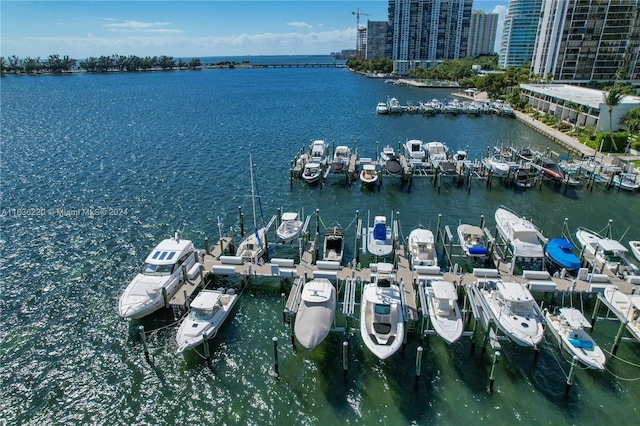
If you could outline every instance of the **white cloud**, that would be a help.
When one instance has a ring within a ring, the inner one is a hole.
[[[309,30],[313,26],[305,22],[301,22],[299,21],[297,22],[291,22],[287,23],[288,26],[304,28],[308,28]]]
[[[183,31],[175,29],[159,28],[157,27],[165,27],[172,24],[168,22],[152,22],[130,21],[123,21],[125,22],[113,23],[109,23],[104,25],[107,29],[113,32],[170,32],[174,33]]]

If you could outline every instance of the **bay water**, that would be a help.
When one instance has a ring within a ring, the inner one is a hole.
[[[493,212],[503,204],[535,222],[549,239],[561,234],[565,217],[570,231],[582,226],[601,231],[611,218],[613,236],[624,242],[640,239],[640,205],[637,195],[615,190],[555,187],[549,184],[523,191],[495,182],[489,190],[483,181],[472,181],[470,192],[447,181],[437,190],[429,178],[415,178],[410,190],[397,179],[386,177],[380,190],[346,186],[343,178],[331,175],[323,187],[290,181],[289,168],[294,156],[314,139],[357,148],[360,157],[374,157],[387,143],[395,148],[407,139],[440,140],[453,150],[467,148],[471,159],[481,159],[494,144],[527,147],[567,154],[562,148],[514,119],[495,116],[376,116],[375,104],[395,95],[403,104],[449,98],[452,89],[422,89],[392,85],[338,68],[271,68],[54,76],[5,76],[0,82],[2,117],[0,278],[1,282],[0,422],[4,424],[328,424],[636,424],[640,416],[640,347],[624,342],[604,372],[578,370],[570,392],[564,396],[568,362],[549,334],[536,358],[533,352],[504,343],[492,394],[486,391],[491,371],[491,352],[481,353],[482,333],[478,333],[475,348],[467,337],[449,347],[434,335],[425,339],[420,379],[415,381],[416,352],[421,340],[413,333],[403,351],[383,363],[366,350],[357,334],[351,338],[348,374],[342,375],[342,333],[333,333],[315,350],[292,349],[282,316],[284,287],[278,279],[253,279],[241,297],[237,307],[212,344],[211,369],[197,353],[175,356],[175,327],[170,314],[162,312],[129,324],[116,315],[116,299],[153,246],[179,229],[200,248],[232,229],[238,236],[240,207],[248,223],[252,220],[249,156],[251,152],[263,216],[267,219],[279,209],[320,216],[320,229],[337,223],[347,228],[347,260],[354,259],[355,214],[364,219],[399,212],[403,238],[417,225],[434,229],[438,220],[454,229],[460,222],[478,224],[483,214],[489,228],[494,227]],[[606,350],[610,350],[618,323],[599,321],[593,335]],[[146,326],[151,363],[146,361],[136,327]],[[273,337],[279,338],[279,378],[274,374]],[[569,302],[589,310],[594,299],[574,297]],[[237,279],[220,279],[221,285],[237,285]]]

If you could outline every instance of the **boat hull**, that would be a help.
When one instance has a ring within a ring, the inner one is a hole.
[[[336,297],[335,288],[328,279],[315,279],[305,284],[302,293],[301,301],[295,319],[294,330],[297,340],[302,346],[308,349],[313,349],[327,337],[330,331],[334,319],[336,304]]]

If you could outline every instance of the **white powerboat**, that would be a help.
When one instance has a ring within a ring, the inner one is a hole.
[[[313,141],[310,147],[310,157],[313,162],[322,163],[326,162],[327,148],[328,148],[326,142],[323,140],[319,139]]]
[[[546,316],[548,327],[556,338],[560,347],[579,360],[586,367],[600,370],[604,370],[606,361],[605,354],[592,338],[584,329],[592,328],[590,324],[580,311],[574,308],[561,308],[556,316],[547,311]]]
[[[345,229],[339,226],[333,226],[326,229],[324,235],[323,260],[328,261],[333,261],[341,263],[342,261],[344,250],[344,245]]]
[[[368,233],[367,248],[370,253],[377,256],[384,256],[389,254],[393,251],[394,243],[392,231],[391,227],[386,226],[386,216],[376,216],[374,219],[374,227],[368,229]]]
[[[322,170],[323,172],[322,165],[318,162],[312,161],[306,163],[304,167],[302,177],[305,182],[310,183],[314,183],[319,181],[322,175]]]
[[[480,301],[488,315],[490,315],[497,327],[512,341],[521,346],[536,348],[543,339],[544,329],[544,317],[529,290],[522,284],[515,282],[504,282],[500,280],[480,279],[473,284],[477,289]]]
[[[192,349],[203,343],[205,337],[210,340],[215,336],[226,319],[237,301],[238,297],[234,289],[229,289],[225,292],[223,288],[218,290],[202,290],[194,299],[191,303],[189,313],[181,322],[177,332],[176,339],[178,347],[177,352],[179,354]]]
[[[387,114],[389,113],[389,109],[387,104],[384,102],[378,102],[376,108],[376,113],[381,114]]]
[[[331,282],[325,278],[316,278],[304,284],[302,291],[300,304],[295,317],[294,331],[297,339],[304,348],[312,349],[322,342],[327,336],[330,331],[334,317],[336,305],[336,293],[335,288]]]
[[[538,229],[528,220],[520,217],[506,208],[502,206],[495,211],[495,219],[497,226],[498,232],[504,241],[508,243],[514,258],[518,261],[532,264],[528,269],[542,269],[544,256],[543,246],[541,242],[544,238]]]
[[[586,253],[592,256],[595,260],[596,264],[602,265],[613,274],[625,278],[629,275],[640,275],[639,268],[626,257],[627,249],[619,242],[615,240],[603,237],[597,233],[585,228],[579,227],[576,233],[576,237]]]
[[[640,189],[640,184],[637,180],[637,174],[625,173],[620,173],[613,176],[613,186],[618,187],[625,190],[631,191],[635,191]]]
[[[298,213],[294,212],[286,212],[282,214],[282,221],[278,227],[276,232],[279,239],[284,243],[289,243],[298,238],[302,230],[303,223],[298,217]]]
[[[378,172],[375,165],[371,164],[365,164],[360,174],[360,179],[362,183],[369,186],[373,186],[378,180]]]
[[[629,295],[622,292],[613,287],[608,287],[604,289],[604,297],[616,310],[620,317],[627,319],[626,328],[632,334],[634,338],[640,342],[640,295],[637,294]]]
[[[367,348],[382,361],[397,352],[402,345],[404,336],[404,316],[401,298],[401,290],[394,277],[392,265],[388,263],[378,263],[376,272],[371,283],[366,284],[363,289],[360,310],[360,323],[361,337]]]
[[[500,155],[496,154],[492,156],[485,158],[483,161],[486,167],[491,171],[494,176],[501,177],[507,176],[510,171],[511,165]]]
[[[192,242],[188,240],[180,239],[177,234],[174,238],[162,240],[147,257],[139,272],[128,285],[119,297],[118,306],[118,315],[125,319],[138,319],[157,311],[165,306],[164,293],[169,300],[173,297],[182,282],[189,278],[183,276],[182,267],[185,266],[190,276],[192,272],[192,268],[199,267],[196,260],[197,252]]]
[[[424,283],[424,290],[427,301],[429,317],[431,323],[437,334],[449,344],[453,343],[460,338],[463,332],[464,328],[462,317],[457,301],[457,294],[453,283],[440,280],[428,281]]]
[[[444,143],[436,141],[424,143],[424,150],[426,151],[427,159],[432,165],[435,168],[437,168],[440,162],[447,160],[448,156],[448,149]]]
[[[426,155],[423,144],[422,140],[414,139],[405,141],[405,154],[408,160],[414,162],[424,162]]]
[[[351,151],[349,147],[345,146],[338,146],[335,150],[330,166],[331,173],[344,173],[348,170],[351,157]]]
[[[391,97],[388,101],[388,109],[389,113],[401,113],[402,111],[402,107],[400,103],[397,98],[393,97]]]
[[[411,266],[413,270],[417,266],[438,266],[437,254],[435,248],[435,240],[432,231],[422,228],[416,228],[410,232],[408,239],[408,243],[411,259]]]
[[[470,257],[486,257],[488,253],[485,240],[486,242],[484,231],[480,227],[467,224],[461,224],[457,227],[457,231],[461,247],[465,254]]]
[[[631,249],[631,251],[636,259],[640,260],[640,241],[634,240],[628,242]]]

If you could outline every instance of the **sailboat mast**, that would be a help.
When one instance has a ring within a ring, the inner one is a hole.
[[[253,169],[252,156],[250,152],[250,171],[251,185],[252,207],[253,211],[254,229],[257,229],[256,214],[255,201],[254,184]]]

